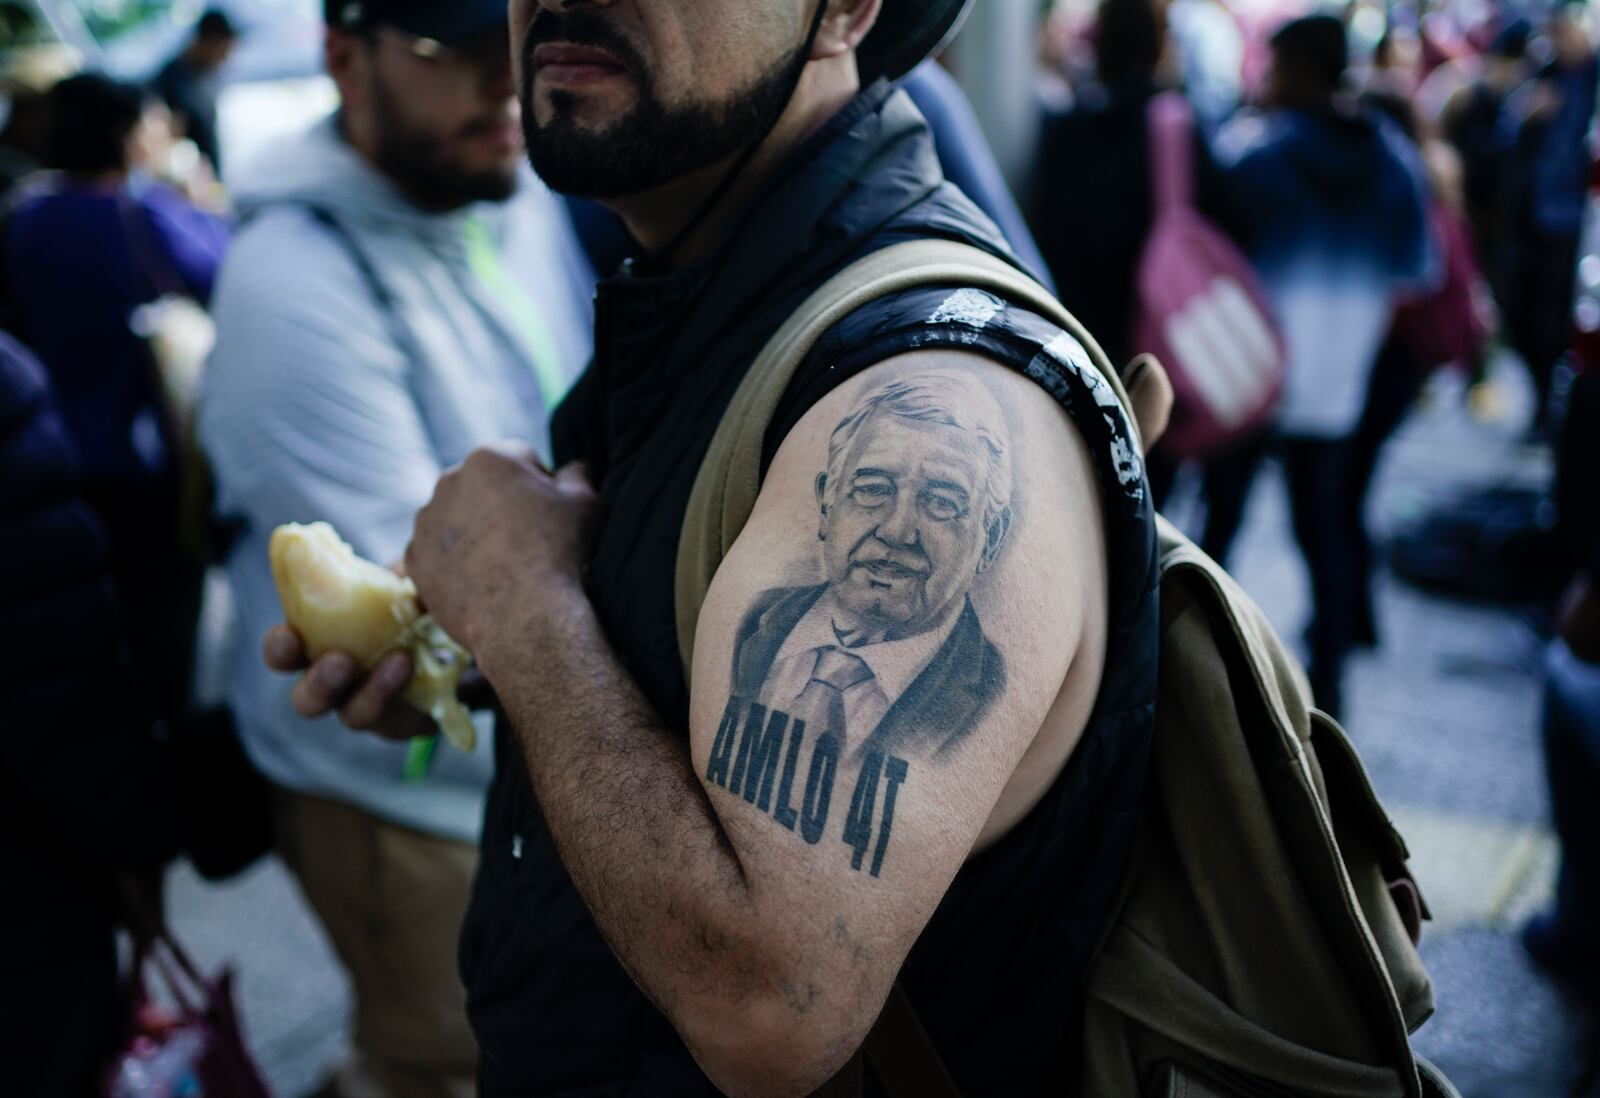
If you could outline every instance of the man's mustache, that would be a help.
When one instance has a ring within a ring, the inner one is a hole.
[[[873,534],[868,534],[852,549],[847,570],[863,569],[880,578],[891,579],[924,579],[931,573],[931,565],[922,552],[899,550],[888,545]]]

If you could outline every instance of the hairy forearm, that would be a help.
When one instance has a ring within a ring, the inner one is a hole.
[[[736,851],[693,770],[687,738],[669,731],[614,655],[581,589],[542,590],[539,613],[525,620],[505,623],[477,655],[517,733],[538,801],[563,862],[609,943],[644,991],[682,1027],[717,1004],[759,1003],[774,984],[758,934],[765,923]]]

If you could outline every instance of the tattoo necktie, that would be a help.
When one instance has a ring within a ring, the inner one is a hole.
[[[862,659],[836,646],[823,646],[814,650],[816,659],[810,679],[794,703],[792,716],[805,721],[821,735],[826,732],[835,732],[847,744],[847,711],[843,693],[850,688],[874,678],[872,671]]]

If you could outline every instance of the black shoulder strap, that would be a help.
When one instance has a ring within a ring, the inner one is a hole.
[[[333,236],[355,265],[363,281],[383,315],[392,337],[413,363],[419,360],[420,350],[414,334],[405,322],[397,299],[378,273],[376,267],[346,226],[341,223],[332,212],[323,207],[308,204],[303,208]]]

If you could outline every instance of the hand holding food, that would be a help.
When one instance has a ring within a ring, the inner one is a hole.
[[[408,651],[416,669],[405,696],[411,704],[430,715],[457,747],[471,752],[477,739],[468,709],[456,698],[460,679],[471,663],[471,655],[447,635],[430,616],[423,613],[413,582],[356,555],[328,523],[290,524],[274,530],[269,549],[272,570],[288,624],[297,631],[311,660],[333,651],[345,652],[369,669],[392,651]]]

